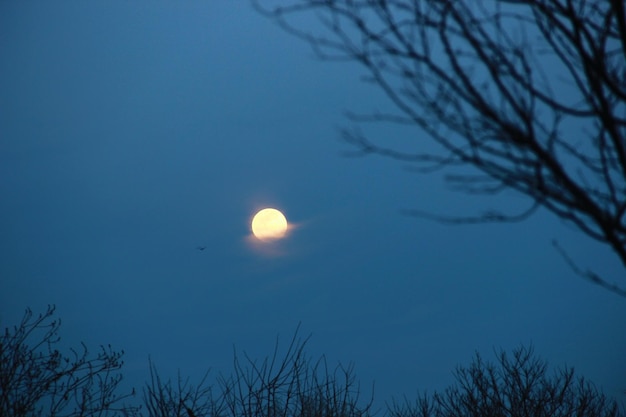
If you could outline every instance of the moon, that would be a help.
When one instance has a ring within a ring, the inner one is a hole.
[[[279,239],[285,236],[288,228],[288,224],[285,216],[279,210],[272,208],[265,208],[255,214],[252,220],[251,226],[253,234],[257,239],[265,241],[270,240]]]

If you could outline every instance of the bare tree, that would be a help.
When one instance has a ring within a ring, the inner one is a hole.
[[[180,417],[221,416],[221,411],[219,407],[220,402],[214,399],[212,387],[206,383],[209,374],[208,370],[201,380],[195,386],[190,383],[189,379],[182,379],[179,373],[177,381],[168,380],[163,382],[157,371],[155,366],[152,361],[149,361],[150,375],[150,380],[144,388],[144,402],[145,408],[149,417]]]
[[[575,416],[596,417],[617,417],[624,416],[624,410],[620,410],[616,402],[608,399],[589,382],[581,377],[576,378],[573,369],[561,369],[549,375],[546,362],[536,357],[531,348],[522,347],[513,351],[512,359],[503,350],[499,353],[496,365],[484,362],[478,354],[469,368],[459,367],[455,373],[456,384],[442,392],[428,396],[424,394],[415,401],[394,402],[389,409],[389,417],[454,417],[458,416],[477,417],[507,416],[514,417],[571,417]]]
[[[324,356],[313,362],[303,352],[308,339],[299,339],[297,330],[284,354],[280,354],[278,340],[272,356],[266,358],[260,363],[244,354],[245,361],[241,361],[236,353],[234,357],[234,372],[230,377],[220,377],[221,396],[226,412],[222,417],[369,417],[372,399],[363,403],[360,398],[360,387],[355,378],[353,368],[339,365],[330,371]]]
[[[511,189],[530,197],[529,207],[513,215],[491,210],[474,217],[441,217],[415,210],[409,212],[451,223],[521,221],[542,206],[588,236],[612,249],[626,269],[626,16],[622,0],[468,0],[253,0],[257,9],[280,24],[288,32],[309,42],[322,59],[356,61],[366,69],[367,79],[385,92],[395,111],[375,110],[365,115],[349,114],[354,123],[389,122],[415,127],[415,142],[398,146],[365,135],[357,128],[343,131],[343,136],[361,154],[377,154],[404,161],[420,172],[446,168],[446,178],[455,189],[468,193],[492,195]],[[626,297],[625,273],[617,285],[591,271],[579,269],[558,245],[557,247],[576,271],[593,282]],[[431,145],[423,146],[427,137]]]
[[[195,387],[179,376],[176,383],[162,381],[151,362],[151,379],[144,390],[144,402],[147,415],[151,417],[351,417],[369,417],[371,402],[362,403],[352,367],[338,366],[330,372],[324,357],[313,363],[304,353],[307,339],[299,339],[297,330],[285,351],[281,353],[278,340],[272,355],[259,362],[244,354],[243,361],[235,351],[233,374],[218,376],[216,389],[206,383],[208,372]]]
[[[111,346],[102,347],[95,356],[90,355],[84,343],[78,350],[71,349],[68,357],[55,348],[60,340],[58,333],[61,320],[53,320],[54,306],[49,306],[46,312],[35,317],[29,308],[20,323],[12,329],[6,328],[0,339],[0,416],[24,417],[41,416],[94,416],[125,415],[134,412],[134,408],[123,405],[122,401],[135,393],[117,395],[116,390],[122,378],[120,371],[123,364],[122,358],[123,352],[112,351]]]

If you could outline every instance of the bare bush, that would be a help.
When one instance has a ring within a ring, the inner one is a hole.
[[[548,373],[547,363],[537,358],[532,349],[522,347],[513,351],[512,358],[504,352],[499,353],[496,365],[486,362],[477,354],[473,362],[468,368],[460,367],[455,372],[456,384],[443,392],[419,396],[415,402],[395,402],[390,408],[389,417],[568,417],[619,417],[624,415],[615,401],[609,400],[590,383],[581,377],[576,378],[573,369],[561,369],[552,374]]]
[[[206,383],[206,375],[195,388],[179,377],[175,384],[170,381],[162,382],[155,368],[151,363],[151,380],[144,391],[144,401],[149,417],[369,417],[372,400],[362,403],[360,399],[360,388],[355,379],[353,368],[339,365],[331,370],[323,356],[314,362],[304,354],[306,340],[299,339],[297,330],[286,350],[282,354],[277,340],[273,355],[259,362],[244,353],[243,358],[235,352],[233,361],[234,369],[232,374],[218,376],[216,389]]]
[[[157,371],[155,366],[152,361],[149,361],[150,375],[150,380],[144,388],[143,393],[144,403],[147,414],[151,417],[178,417],[221,416],[221,411],[215,406],[219,403],[213,396],[212,387],[207,384],[208,370],[196,386],[192,385],[188,379],[183,379],[179,374],[175,382],[168,380],[163,382]]]
[[[222,398],[227,417],[369,417],[372,399],[361,403],[360,386],[356,381],[352,367],[337,366],[330,370],[324,356],[313,362],[304,352],[307,339],[299,339],[297,330],[285,352],[281,356],[278,340],[272,355],[259,363],[244,353],[243,360],[235,353],[234,358],[234,373],[228,377],[222,376],[219,381]]]
[[[70,349],[69,355],[62,354],[56,347],[60,340],[58,333],[61,322],[52,318],[55,310],[54,306],[49,306],[46,312],[35,317],[29,308],[20,323],[12,329],[6,328],[0,339],[0,416],[23,417],[44,416],[48,417],[95,416],[121,415],[134,409],[121,403],[135,393],[118,395],[116,391],[122,378],[121,370],[123,351],[115,351],[109,346],[101,346],[99,352],[93,357],[83,343],[79,349]]]
[[[96,357],[89,356],[86,348],[67,357],[53,347],[59,342],[57,332],[61,322],[51,319],[55,308],[50,306],[45,313],[35,317],[29,309],[20,324],[0,337],[0,417],[144,416],[153,417],[373,417],[372,407],[373,397],[362,399],[353,368],[339,365],[330,369],[324,356],[314,361],[303,351],[309,338],[301,339],[296,332],[283,353],[277,341],[272,355],[260,361],[235,353],[233,374],[218,376],[215,386],[208,383],[208,371],[195,386],[179,375],[176,380],[162,380],[153,363],[149,361],[150,379],[144,388],[143,407],[129,406],[122,402],[135,392],[119,396],[115,393],[121,380],[122,354],[105,347]],[[573,369],[561,369],[550,375],[546,363],[534,356],[532,349],[523,347],[513,351],[512,357],[500,351],[496,365],[486,362],[478,355],[469,367],[456,369],[456,384],[443,392],[419,396],[416,401],[392,402],[385,415],[389,417],[623,417],[625,412],[582,377],[575,377]]]

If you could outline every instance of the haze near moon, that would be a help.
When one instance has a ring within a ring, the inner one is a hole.
[[[257,239],[266,241],[267,240],[272,240],[284,237],[288,228],[288,224],[286,218],[279,210],[272,208],[265,208],[256,213],[252,220],[251,226],[253,234]]]

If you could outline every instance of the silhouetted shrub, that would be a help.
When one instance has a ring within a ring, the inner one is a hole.
[[[46,312],[34,318],[31,309],[27,309],[22,321],[12,329],[6,328],[0,339],[0,417],[44,416],[48,417],[117,415],[124,410],[132,412],[133,407],[124,407],[120,402],[133,394],[118,396],[116,390],[122,378],[121,370],[123,363],[121,359],[123,352],[114,352],[110,346],[101,346],[96,356],[90,355],[84,343],[79,349],[70,349],[70,354],[66,356],[55,348],[60,340],[58,333],[61,320],[53,320],[54,306],[49,306]]]
[[[118,396],[116,391],[121,380],[122,352],[114,352],[110,346],[102,347],[97,356],[90,356],[84,344],[80,350],[70,349],[70,356],[64,355],[55,348],[59,341],[58,330],[61,322],[53,319],[54,307],[48,307],[46,312],[36,317],[28,309],[20,324],[0,335],[0,417],[68,416],[183,417],[372,417],[372,397],[362,402],[353,368],[340,365],[330,369],[324,356],[312,361],[304,352],[308,338],[300,339],[297,331],[282,354],[277,341],[272,355],[261,361],[254,360],[247,355],[234,354],[234,369],[231,375],[219,375],[214,386],[207,383],[209,372],[195,386],[179,375],[175,381],[161,379],[154,364],[149,360],[150,379],[143,388],[143,407],[128,406],[122,402],[135,392]],[[535,356],[532,349],[522,347],[513,351],[512,357],[500,351],[495,365],[485,361],[477,354],[470,367],[458,367],[455,373],[456,383],[441,393],[418,396],[416,401],[393,402],[383,414],[388,417],[624,417],[624,413],[614,401],[608,399],[589,382],[581,377],[575,377],[573,369],[561,369],[549,374],[547,363]]]
[[[420,396],[415,402],[394,403],[389,410],[390,417],[550,417],[617,417],[623,415],[615,401],[610,401],[589,382],[581,377],[575,377],[573,369],[562,369],[552,374],[548,373],[547,363],[534,355],[532,348],[521,347],[513,351],[512,357],[501,351],[497,358],[497,365],[486,362],[477,354],[473,362],[468,368],[460,367],[455,372],[456,384],[443,392]]]
[[[361,404],[359,386],[355,379],[353,368],[338,366],[330,371],[324,356],[314,362],[303,353],[307,339],[298,339],[297,330],[286,350],[282,355],[277,342],[273,355],[258,363],[245,353],[243,362],[235,352],[233,373],[229,376],[221,375],[217,378],[217,386],[215,390],[206,383],[207,375],[195,387],[179,377],[175,384],[170,380],[163,382],[151,363],[151,380],[144,389],[144,400],[149,417],[296,417],[369,417],[371,400]]]

